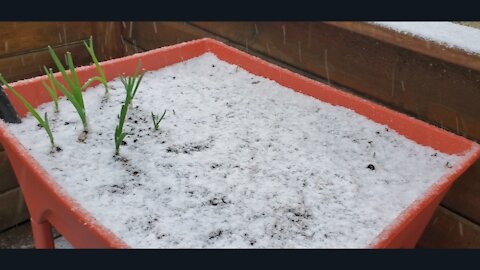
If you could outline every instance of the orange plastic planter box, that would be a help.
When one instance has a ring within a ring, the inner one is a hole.
[[[212,52],[222,60],[239,66],[254,74],[268,78],[297,91],[329,103],[346,107],[378,123],[387,125],[406,137],[420,144],[429,146],[444,153],[452,154],[468,152],[468,156],[457,170],[440,180],[421,198],[416,201],[400,215],[379,235],[370,247],[375,248],[395,248],[414,247],[438,205],[452,184],[480,155],[480,145],[466,139],[418,120],[296,74],[211,39],[201,39],[101,63],[108,81],[124,73],[133,74],[138,60],[142,59],[142,66],[147,70],[154,70],[201,55],[206,52]],[[7,129],[4,123],[0,121],[0,139],[10,160],[22,190],[31,215],[31,221],[36,248],[54,248],[51,230],[52,225],[76,248],[129,248],[120,238],[98,223],[79,204],[73,200],[54,182],[43,168],[36,162]],[[19,81],[11,85],[35,106],[51,101],[49,94],[42,88],[41,81],[47,81],[46,75],[28,80]],[[94,65],[78,68],[77,74],[82,83],[97,73]],[[7,91],[7,95],[20,117],[24,117],[28,113],[21,102]],[[56,75],[62,82],[61,75]]]

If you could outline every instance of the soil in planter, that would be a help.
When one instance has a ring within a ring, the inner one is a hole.
[[[115,158],[113,134],[125,92],[119,79],[110,82],[110,99],[102,101],[104,90],[102,85],[89,90],[84,95],[90,130],[86,141],[80,144],[75,140],[83,127],[74,109],[63,97],[60,101],[60,113],[51,116],[51,126],[58,145],[64,150],[51,154],[48,139],[30,115],[20,124],[8,124],[9,128],[62,188],[100,222],[133,247],[272,247],[366,247],[403,210],[443,176],[451,172],[463,157],[444,154],[428,147],[418,145],[385,126],[376,123],[345,108],[331,105],[293,91],[267,79],[253,75],[238,67],[219,60],[210,52],[199,57],[155,71],[146,73],[128,114],[124,130],[129,133],[121,147],[121,155]],[[167,112],[158,132],[154,131],[150,113],[161,114],[165,108]],[[52,111],[52,104],[45,104],[38,110],[41,114]]]

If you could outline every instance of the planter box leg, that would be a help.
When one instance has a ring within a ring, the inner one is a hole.
[[[32,231],[35,247],[35,248],[40,249],[50,249],[54,248],[54,244],[51,225],[47,221],[40,223],[38,223],[32,219],[31,220]]]

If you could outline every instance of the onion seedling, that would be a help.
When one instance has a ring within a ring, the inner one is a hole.
[[[75,108],[81,119],[83,126],[83,131],[79,138],[80,141],[84,141],[85,137],[88,132],[88,126],[85,108],[82,94],[82,90],[86,88],[90,84],[92,80],[87,81],[83,86],[80,86],[73,62],[72,57],[70,52],[66,52],[66,59],[69,70],[70,70],[71,78],[67,75],[66,70],[55,53],[51,46],[48,46],[48,49],[53,60],[64,79],[67,84],[70,91],[55,78],[52,71],[46,70],[48,76],[50,80],[54,81],[54,82],[61,92],[65,95]]]
[[[166,113],[166,109],[160,118],[157,114],[156,116],[152,111],[151,114],[154,127],[155,130],[159,130],[159,125],[160,123],[163,119]]]
[[[57,113],[59,112],[58,99],[55,83],[48,74],[49,73],[46,67],[44,65],[44,68],[45,72],[48,77],[50,85],[49,85],[43,81],[42,80],[42,84],[44,87],[49,93],[54,103],[54,112]],[[50,72],[53,73],[53,72],[50,68]]]
[[[42,127],[44,128],[47,133],[49,137],[52,149],[51,152],[53,152],[55,148],[54,138],[50,128],[49,126],[47,114],[45,111],[44,118],[42,118],[29,102],[19,93],[13,88],[11,87],[1,74],[0,75],[0,79],[1,83],[5,85],[7,89],[11,91],[17,98],[19,98],[24,105],[30,113],[34,116],[41,126]]]
[[[131,103],[137,91],[139,85],[145,73],[145,70],[142,70],[142,72],[138,77],[138,73],[141,65],[141,60],[139,60],[135,71],[133,76],[125,78],[124,76],[120,76],[120,79],[124,86],[127,91],[127,96],[128,102],[131,106]],[[137,80],[136,82],[135,84],[135,80]]]
[[[126,93],[125,101],[122,105],[121,110],[119,117],[119,124],[116,126],[114,135],[115,143],[115,155],[119,155],[120,146],[123,140],[127,134],[123,132],[123,127],[127,113],[128,107],[131,103],[137,91],[144,74],[144,70],[139,76],[138,73],[141,62],[139,61],[135,72],[132,77],[127,77],[121,76],[121,80],[125,87]]]
[[[123,104],[121,108],[121,112],[119,116],[119,124],[116,126],[115,131],[114,137],[115,141],[115,155],[117,155],[119,154],[120,146],[123,140],[127,134],[123,132],[123,127],[126,115],[128,109],[128,105],[124,104]]]
[[[105,88],[105,95],[108,95],[108,89],[107,80],[103,71],[95,54],[94,50],[93,41],[93,37],[91,36],[89,40],[89,44],[87,44],[84,40],[83,42],[86,48],[92,59],[100,76],[98,76],[94,77],[89,80],[90,81],[96,80],[103,84]]]

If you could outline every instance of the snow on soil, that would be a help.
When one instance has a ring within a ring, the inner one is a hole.
[[[125,92],[119,79],[110,82],[111,94],[107,102],[102,101],[104,90],[100,85],[84,93],[91,130],[85,144],[76,141],[82,127],[74,108],[64,98],[60,102],[61,113],[54,116],[52,103],[40,106],[41,115],[46,111],[50,112],[51,124],[57,143],[64,150],[51,155],[47,134],[30,115],[20,124],[9,124],[10,129],[63,188],[101,223],[133,247],[199,248],[204,247],[253,248],[332,247],[365,247],[409,205],[461,160],[461,156],[447,155],[415,143],[389,129],[345,108],[331,105],[293,91],[267,79],[253,75],[238,67],[219,60],[210,52],[199,57],[155,71],[147,72],[130,109],[124,129],[129,133],[120,151],[122,158],[114,158],[114,131]],[[159,131],[153,131],[150,112],[161,114],[165,108],[167,112]]]
[[[480,30],[475,28],[465,26],[449,22],[370,22],[399,32],[405,33],[438,43],[448,47],[455,47],[474,54],[480,54]]]

